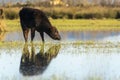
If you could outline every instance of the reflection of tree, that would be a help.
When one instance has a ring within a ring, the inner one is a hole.
[[[40,49],[39,53],[35,54],[35,50],[34,45],[33,43],[31,47],[31,53],[28,48],[28,46],[27,42],[24,46],[22,55],[20,65],[20,71],[23,75],[27,76],[25,75],[30,75],[28,76],[33,75],[42,74],[47,68],[50,63],[52,59],[56,57],[59,51],[60,47],[60,45],[55,45],[51,47],[45,52],[44,51],[44,45],[41,46],[41,51]]]

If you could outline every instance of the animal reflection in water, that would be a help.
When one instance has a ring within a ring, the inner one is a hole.
[[[39,53],[37,53],[36,55],[34,46],[32,43],[31,50],[31,54],[28,47],[28,46],[27,42],[24,46],[22,55],[21,59],[20,68],[20,73],[21,73],[25,76],[29,76],[41,74],[46,70],[52,59],[56,57],[59,51],[61,46],[59,45],[55,45],[51,47],[45,52],[44,51],[44,45],[41,46],[41,51],[40,49]]]

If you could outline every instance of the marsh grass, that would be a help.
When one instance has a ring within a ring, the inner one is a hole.
[[[19,17],[19,12],[20,8],[5,8],[4,10],[4,14],[6,19],[10,19],[11,20],[20,18]]]
[[[5,22],[3,21],[5,20],[0,19],[0,32],[6,32],[7,31]]]
[[[10,31],[21,31],[20,22],[17,18],[16,20],[4,20],[6,24],[7,28],[8,33]]]
[[[67,19],[50,19],[50,21],[52,24],[53,25],[57,27],[59,29],[57,30],[64,31],[99,31],[114,30],[118,30],[119,32],[120,28],[120,21],[115,19],[109,19],[95,20],[89,19],[91,20],[81,19],[82,20],[76,19],[71,20]],[[7,30],[10,31],[21,31],[20,22],[17,18],[16,20],[5,20],[5,22],[7,26]]]
[[[61,42],[60,44],[57,44],[58,45],[60,45],[61,49],[60,47],[60,54],[70,54],[75,55],[90,54],[97,54],[104,55],[102,54],[109,55],[110,55],[114,53],[115,54],[119,54],[120,52],[120,42],[116,42],[118,43],[116,44],[113,42],[102,42],[88,41],[84,42],[86,41],[79,41],[75,42]],[[8,54],[14,50],[17,54],[18,49],[19,50],[21,50],[22,51],[24,47],[24,44],[26,43],[22,42],[18,42],[12,41],[14,42],[0,42],[0,51],[3,51],[3,50],[7,51]],[[46,42],[44,46],[44,51],[47,51],[50,47],[54,46],[54,44],[56,45],[56,44],[56,43]],[[38,42],[34,42],[35,51],[36,49],[37,51],[35,52],[39,52],[42,46],[42,43]],[[31,49],[31,45],[32,47],[31,43],[28,43],[29,49]],[[53,53],[55,52],[54,48],[53,51],[51,48],[51,52]],[[0,53],[1,55],[1,52]]]
[[[84,19],[80,20],[51,20],[51,21],[53,24],[54,25],[58,27],[58,29],[62,30],[66,30],[70,31],[72,30],[75,31],[73,30],[77,31],[75,30],[82,31],[93,31],[108,30],[119,30],[120,29],[120,25],[119,20],[110,20],[112,19],[104,20],[87,20]]]
[[[120,42],[115,42],[117,43],[107,41],[105,42],[90,41],[89,41],[77,41],[73,42],[62,42],[58,43],[50,42],[44,42],[46,43],[44,45],[47,46],[57,45],[55,44],[65,46],[69,45],[76,46],[83,46],[87,48],[120,48]],[[26,43],[23,41],[15,41],[7,42],[1,41],[0,44],[1,49],[3,46],[3,48],[6,47],[11,48],[15,48],[13,47],[17,48],[24,47],[22,46]],[[36,41],[32,44],[34,44],[34,46],[40,46],[44,44],[41,43],[43,42]],[[33,46],[32,45],[29,41],[28,44],[29,46]]]

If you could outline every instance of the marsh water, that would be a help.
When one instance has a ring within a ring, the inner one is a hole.
[[[51,42],[50,46],[46,44],[45,45],[30,43],[30,45],[28,44],[24,44],[24,38],[22,32],[20,32],[2,33],[2,39],[0,36],[0,40],[5,42],[18,41],[22,41],[23,43],[23,44],[18,47],[13,47],[9,48],[5,47],[4,48],[0,48],[0,80],[120,80],[120,42],[119,44],[120,38],[120,32],[118,31],[90,31],[83,32],[79,31],[73,31],[69,32],[60,32],[62,39],[59,43],[59,41],[54,41],[51,39],[46,35],[45,36],[46,42]],[[77,44],[72,43],[77,41],[81,41],[83,42],[90,41],[94,42],[92,44],[86,43]],[[41,41],[41,39],[39,33],[36,33],[35,40],[33,41]]]
[[[103,40],[108,41],[113,41],[114,40],[118,42],[120,39],[119,40],[120,35],[120,31],[66,31],[68,32],[64,31],[60,31],[60,35],[62,36],[62,40],[60,41],[68,41],[66,42],[74,41],[99,41]],[[0,33],[0,40],[3,41],[24,41],[23,34],[22,32],[9,32],[7,33]],[[36,31],[35,39],[33,40],[37,41],[41,41],[41,38],[39,33],[37,32]],[[46,41],[52,41],[53,43],[53,41],[49,36],[45,34],[45,37]],[[30,40],[30,36],[29,34],[29,38]],[[116,39],[117,38],[119,39]]]

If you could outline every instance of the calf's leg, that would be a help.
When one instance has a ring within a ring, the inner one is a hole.
[[[41,32],[40,33],[42,40],[43,44],[44,42],[44,34],[45,33]]]
[[[31,31],[31,42],[32,42],[35,36],[35,28],[32,28]]]
[[[23,32],[24,37],[25,41],[26,43],[28,39],[28,37],[29,29],[24,29]]]

